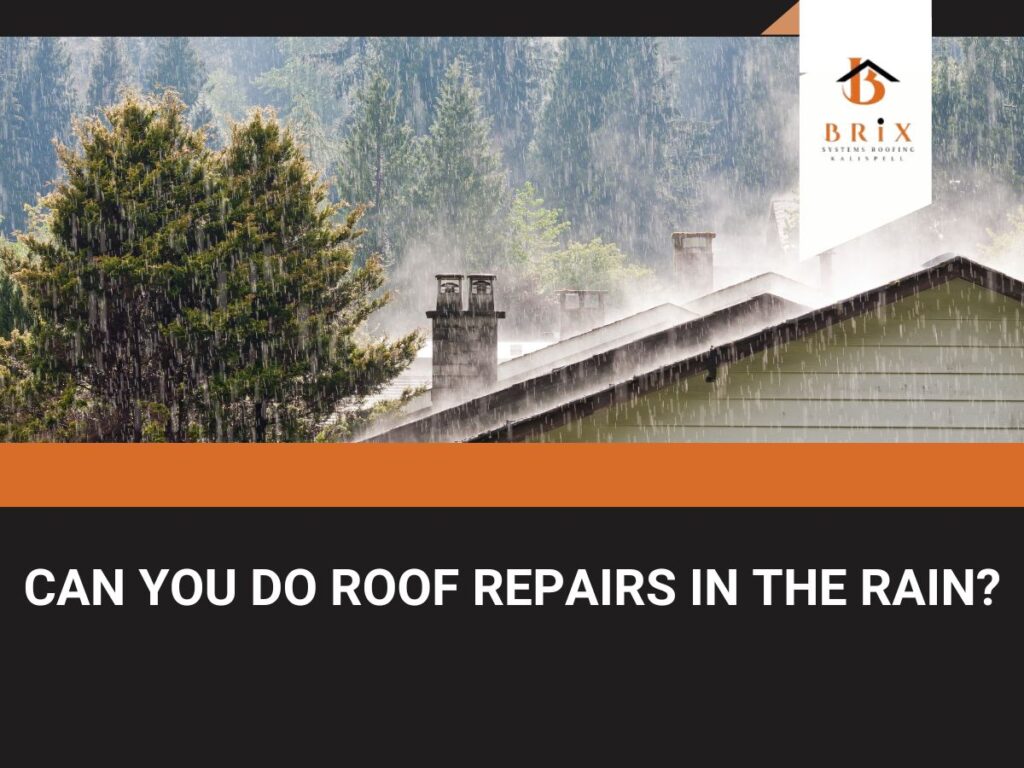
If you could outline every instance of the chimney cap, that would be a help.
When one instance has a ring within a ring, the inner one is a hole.
[[[471,274],[468,274],[467,277],[472,280],[472,279],[487,278],[492,280],[496,279],[496,275],[492,273],[475,273]]]
[[[672,236],[674,240],[680,240],[690,238],[704,238],[713,239],[717,236],[715,232],[709,231],[705,231],[703,232],[674,232]]]
[[[461,279],[465,276],[460,273],[439,273],[435,275],[436,279],[440,280],[445,279]]]

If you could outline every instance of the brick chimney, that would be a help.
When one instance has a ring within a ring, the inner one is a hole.
[[[469,295],[468,308],[464,307],[462,292],[465,277],[460,274],[438,274],[436,309],[425,313],[432,321],[432,375],[431,400],[433,405],[451,403],[487,388],[497,381],[497,321],[505,317],[504,311],[494,311],[494,275],[474,274],[468,276]]]
[[[694,298],[711,292],[714,288],[713,275],[713,254],[712,241],[717,235],[713,232],[673,232],[674,266],[678,281],[687,298]]]
[[[574,290],[564,289],[557,292],[559,303],[560,325],[560,338],[564,339],[574,335],[588,331],[604,324],[606,291],[592,290]]]

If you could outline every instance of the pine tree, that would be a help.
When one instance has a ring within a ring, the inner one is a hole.
[[[209,103],[205,97],[201,97],[190,111],[190,123],[193,129],[203,131],[205,142],[207,147],[214,150],[222,149],[224,145],[222,134],[217,124],[216,117]]]
[[[798,172],[798,144],[796,113],[799,85],[798,45],[796,40],[784,38],[703,37],[676,37],[657,39],[667,63],[676,103],[684,116],[708,127],[712,136],[707,149],[712,161],[707,171],[711,183],[738,213],[760,218],[766,214],[772,196],[796,187]]]
[[[965,227],[1001,230],[1006,226],[1005,211],[1014,209],[1024,188],[1024,67],[1024,43],[1018,38],[945,38],[934,45],[933,84],[933,152],[935,176],[932,224],[936,231],[954,234]]]
[[[175,90],[189,108],[196,102],[206,82],[207,77],[206,68],[187,37],[164,37],[157,40],[150,55],[151,59],[146,76],[145,88],[152,93],[160,93],[167,89]]]
[[[74,382],[66,372],[42,379],[32,368],[36,352],[36,342],[32,334],[14,330],[9,337],[0,336],[0,442],[57,441],[77,440],[85,437],[82,400],[77,397]]]
[[[353,203],[372,203],[363,220],[368,231],[366,246],[384,255],[386,261],[392,261],[404,248],[405,233],[402,225],[410,215],[409,198],[415,165],[415,147],[411,127],[397,118],[397,96],[380,69],[373,69],[359,93],[355,116],[342,148],[341,194]]]
[[[103,37],[99,50],[92,67],[90,82],[87,95],[89,113],[97,113],[105,107],[118,101],[118,92],[128,81],[127,68],[119,39],[114,37]]]
[[[24,300],[20,286],[9,275],[9,267],[5,266],[4,261],[11,261],[12,265],[19,261],[15,254],[15,245],[0,240],[0,257],[10,250],[10,256],[0,260],[0,338],[9,336],[15,329],[26,330],[32,325],[32,319]]]
[[[18,98],[18,87],[22,74],[26,43],[26,38],[0,37],[0,148],[0,234],[9,234],[20,227],[23,222],[23,210],[29,178],[27,167],[29,159],[24,112]]]
[[[369,315],[388,302],[390,296],[379,293],[385,277],[380,262],[371,257],[363,267],[353,268],[358,208],[339,225],[333,221],[339,209],[327,202],[327,192],[290,133],[258,113],[234,129],[222,158],[224,239],[196,259],[183,286],[189,306],[174,334],[207,374],[201,408],[205,433],[216,440],[307,440],[342,401],[355,401],[378,390],[411,362],[422,340],[416,332],[394,341],[361,339],[359,330]]]
[[[149,38],[139,37],[121,37],[119,39],[122,49],[126,71],[127,83],[142,90],[146,81],[146,73],[148,69],[150,45]]]
[[[652,38],[566,38],[536,135],[535,176],[538,187],[552,203],[563,208],[579,235],[615,240],[649,264],[661,261],[672,227],[682,224],[693,207],[700,150],[696,135],[673,107],[660,66],[657,44]]]
[[[70,70],[70,59],[61,38],[44,37],[23,48],[20,55],[6,54],[13,63],[13,71],[5,72],[9,90],[4,99],[4,113],[0,118],[5,136],[2,154],[6,155],[3,182],[4,191],[3,208],[0,212],[5,232],[25,229],[26,221],[24,206],[35,202],[36,198],[56,176],[58,171],[55,141],[66,141],[70,135],[74,101]]]
[[[959,125],[959,153],[957,160],[964,166],[986,170],[1019,189],[1024,183],[1024,158],[1021,151],[1024,128],[1024,45],[1019,38],[990,37],[966,39],[959,92],[959,104],[954,118]]]
[[[25,76],[27,86],[31,131],[33,138],[34,161],[37,171],[37,192],[42,193],[44,185],[53,179],[57,172],[57,150],[54,141],[65,142],[70,138],[72,131],[71,118],[75,111],[74,93],[71,74],[71,61],[63,42],[59,37],[44,37],[39,39]]]
[[[432,235],[437,245],[453,264],[469,268],[490,268],[504,232],[504,211],[508,196],[508,182],[499,156],[492,144],[490,134],[491,122],[483,113],[478,89],[473,85],[469,69],[457,59],[449,68],[438,95],[434,119],[424,146],[424,168],[417,196],[420,203],[420,214],[425,216],[424,229]]]
[[[933,42],[932,96],[933,122],[933,157],[934,173],[933,190],[934,202],[945,209],[943,212],[947,218],[960,205],[959,194],[962,185],[964,169],[959,161],[962,121],[958,119],[962,92],[962,65],[959,54],[960,49],[958,41],[937,37]]]
[[[37,329],[41,367],[67,368],[110,413],[109,425],[98,428],[103,440],[141,441],[145,430],[153,427],[171,439],[180,438],[188,418],[183,395],[195,381],[190,364],[175,346],[167,329],[182,311],[173,280],[183,274],[185,262],[208,240],[211,177],[208,151],[183,120],[183,104],[170,94],[158,106],[132,98],[107,110],[109,126],[96,117],[83,122],[80,135],[81,153],[62,147],[61,158],[67,177],[45,201],[52,211],[49,239],[25,238],[33,263],[17,273],[39,318]]]
[[[24,327],[27,319],[26,312],[21,299],[20,290],[16,283],[9,278],[4,272],[0,269],[0,337],[8,336],[15,328]]]
[[[36,314],[34,365],[40,376],[70,374],[93,401],[93,435],[103,440],[288,440],[313,438],[321,421],[343,401],[355,404],[390,380],[413,359],[421,339],[414,333],[392,342],[367,340],[360,327],[371,313],[388,302],[381,265],[371,258],[363,268],[352,268],[358,212],[338,225],[324,189],[289,133],[259,115],[236,127],[225,151],[213,154],[186,121],[184,104],[172,93],[156,103],[132,97],[106,111],[109,125],[95,117],[81,124],[81,151],[61,150],[67,178],[45,201],[51,210],[49,238],[24,238],[33,258],[16,273]]]
[[[452,38],[463,46],[459,53],[476,75],[476,84],[481,90],[481,101],[484,111],[492,120],[492,139],[501,149],[504,162],[514,183],[521,183],[525,180],[528,168],[528,148],[536,127],[536,119],[541,107],[543,86],[553,64],[554,56],[549,43],[541,38],[503,36],[499,37],[472,37]]]
[[[256,82],[264,96],[262,103],[274,106],[293,132],[319,170],[326,173],[334,169],[338,161],[340,138],[339,127],[347,116],[345,99],[338,98],[347,88],[348,65],[335,63],[334,59],[338,47],[344,43],[344,38],[303,38],[280,38],[277,47],[281,61],[280,65],[263,73]]]
[[[29,38],[19,37],[0,37],[0,72],[6,81],[16,70],[18,63],[20,62]]]
[[[546,331],[557,325],[557,303],[554,296],[559,289],[572,287],[608,291],[613,302],[621,298],[626,291],[643,290],[651,270],[631,264],[616,244],[603,242],[599,237],[583,244],[569,239],[571,223],[561,219],[561,211],[546,208],[529,181],[514,193],[508,216],[508,229],[503,270],[503,293],[524,316],[518,324],[520,330]]]
[[[540,107],[543,86],[551,60],[551,45],[541,38],[517,37],[390,37],[377,39],[356,38],[353,44],[339,49],[343,54],[378,60],[388,80],[396,85],[399,119],[408,121],[418,133],[425,132],[435,117],[436,99],[450,66],[459,58],[475,76],[474,83],[479,89],[482,107],[492,120],[491,138],[501,150],[503,161],[516,183],[522,183],[526,174],[527,148],[534,132],[534,121]]]

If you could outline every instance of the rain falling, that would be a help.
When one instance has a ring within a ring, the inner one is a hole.
[[[685,441],[816,440],[1020,440],[1024,433],[1024,341],[1021,337],[1024,204],[1024,44],[1018,38],[944,38],[934,41],[934,204],[810,261],[798,261],[797,40],[786,38],[156,38],[3,38],[0,47],[0,440],[121,442],[422,440]]]

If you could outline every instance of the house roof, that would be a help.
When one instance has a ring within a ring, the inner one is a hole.
[[[1024,283],[1003,273],[953,253],[931,260],[926,268],[828,306],[814,310],[767,292],[692,320],[626,342],[576,362],[506,386],[444,410],[413,414],[408,421],[365,438],[374,441],[520,441],[612,405],[661,388],[706,370],[713,365],[730,363],[794,340],[959,278],[1024,303]]]
[[[686,303],[684,307],[698,315],[704,315],[764,293],[769,293],[812,308],[820,306],[825,302],[825,297],[818,291],[802,283],[775,272],[766,272],[717,290]]]
[[[620,319],[568,337],[548,346],[502,362],[498,367],[498,383],[511,382],[543,373],[593,355],[610,347],[617,346],[666,328],[675,326],[697,317],[701,313],[670,303],[664,303]]]
[[[800,339],[810,334],[957,279],[963,280],[1024,303],[1024,283],[1003,273],[959,255],[946,254],[929,262],[926,268],[823,308],[808,312],[693,355],[685,356],[651,371],[626,378],[597,392],[563,402],[552,408],[477,434],[470,441],[520,441],[601,409],[665,387],[705,370],[713,365],[735,362],[773,347]]]
[[[534,377],[609,349],[697,317],[697,313],[671,303],[664,303],[554,342],[540,341],[499,342],[497,376],[497,387],[505,387],[515,382]],[[426,390],[408,403],[402,417],[390,419],[387,423],[394,424],[425,416],[431,412],[431,344],[429,340],[411,365],[367,402],[373,403],[398,398],[408,388]]]
[[[597,393],[641,371],[654,370],[673,361],[689,357],[732,338],[807,311],[808,307],[765,292],[708,314],[647,333],[639,338],[625,338],[610,348],[590,352],[586,357],[552,368],[546,364],[539,374],[508,382],[499,381],[496,389],[453,406],[410,413],[398,426],[387,426],[362,438],[369,441],[463,441],[477,438],[509,423],[516,423],[559,406]]]

